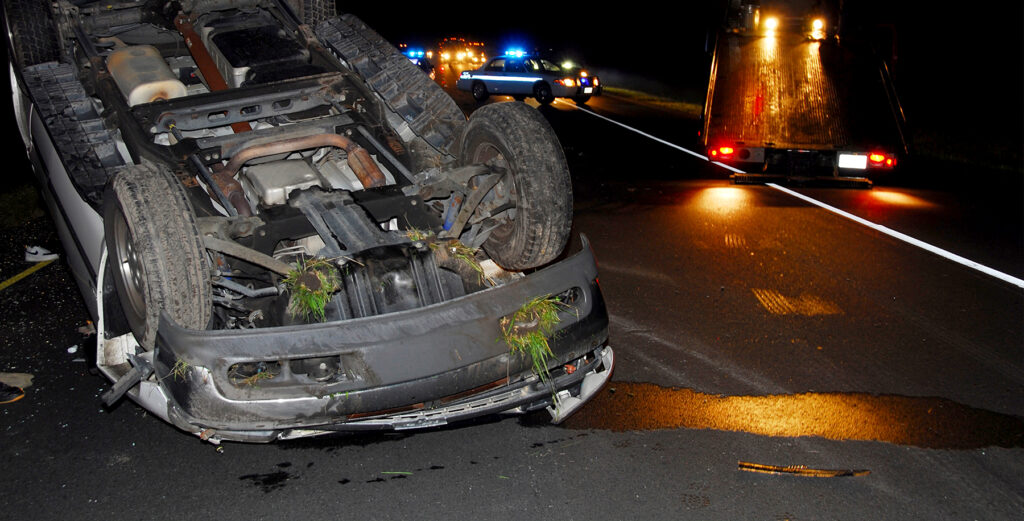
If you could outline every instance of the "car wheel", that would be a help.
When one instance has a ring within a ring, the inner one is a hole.
[[[11,39],[17,63],[23,67],[58,60],[60,56],[55,29],[50,8],[50,3],[37,0],[11,0],[6,8],[6,12],[11,33]]]
[[[484,106],[473,112],[465,132],[460,153],[460,161],[462,165],[485,164],[505,169],[509,174],[495,186],[485,199],[491,198],[490,206],[509,207],[481,247],[499,265],[508,270],[522,270],[536,267],[551,261],[561,253],[569,236],[572,218],[572,189],[567,163],[560,144],[551,127],[538,111],[523,103],[501,103]]]
[[[542,82],[537,84],[534,88],[534,97],[541,105],[547,105],[553,102],[555,98],[554,97],[550,85]]]
[[[289,0],[289,5],[301,22],[314,27],[320,23],[326,20],[337,16],[336,6],[334,0]]]
[[[477,82],[472,85],[472,94],[474,98],[477,102],[482,102],[486,100],[489,96],[486,85],[481,82]]]
[[[582,105],[589,101],[591,99],[591,95],[580,95],[573,97],[574,102],[578,105]]]
[[[211,316],[212,300],[209,278],[209,262],[196,224],[194,211],[183,188],[169,171],[150,165],[135,165],[119,171],[108,186],[104,199],[104,223],[105,239],[117,294],[130,329],[142,347],[149,349],[154,346],[161,311],[165,311],[177,324],[190,329],[205,329]]]
[[[427,77],[405,56],[400,53],[386,40],[353,15],[343,15],[318,26],[317,35],[346,65],[369,86],[412,132],[413,136],[405,141],[412,149],[420,150],[419,141],[440,153],[455,155],[450,150],[467,122],[465,114],[441,86]],[[432,164],[432,158],[423,157],[424,164]]]

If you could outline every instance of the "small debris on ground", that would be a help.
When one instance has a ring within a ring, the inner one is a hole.
[[[46,249],[39,246],[29,246],[25,245],[25,262],[40,262],[56,260],[60,255],[53,253]]]
[[[864,476],[870,474],[870,470],[856,469],[818,469],[810,468],[804,465],[788,466],[782,466],[740,461],[738,463],[738,470],[750,472],[773,474],[781,474],[794,475],[808,477],[843,477]]]

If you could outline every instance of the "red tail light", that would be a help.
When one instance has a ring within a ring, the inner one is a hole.
[[[896,158],[881,152],[873,152],[868,155],[869,166],[874,167],[891,168],[896,165]]]
[[[731,158],[735,151],[733,147],[727,146],[718,146],[720,147],[713,148],[709,150],[709,155],[713,158],[717,158],[726,159]]]

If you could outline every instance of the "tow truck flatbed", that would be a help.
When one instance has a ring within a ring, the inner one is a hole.
[[[893,168],[906,151],[901,132],[901,110],[884,64],[870,53],[829,39],[816,40],[797,33],[782,32],[757,34],[723,31],[718,37],[713,58],[705,107],[702,140],[711,158],[744,171],[732,177],[736,182],[756,182],[781,178],[818,180],[839,177],[848,183],[854,181],[870,184],[868,176]]]

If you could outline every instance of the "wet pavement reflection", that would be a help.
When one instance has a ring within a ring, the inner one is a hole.
[[[854,393],[811,393],[787,395],[747,396],[724,396],[700,393],[689,389],[667,388],[645,383],[612,382],[563,425],[572,429],[595,429],[621,431],[685,428],[692,429],[712,429],[783,437],[816,436],[834,440],[876,441],[934,449],[973,449],[994,446],[1011,448],[1024,446],[1024,418],[973,408],[947,399]]]

